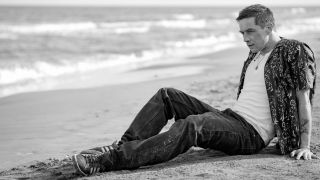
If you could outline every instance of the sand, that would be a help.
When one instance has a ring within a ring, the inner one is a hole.
[[[127,72],[122,77],[133,77],[141,80],[132,82],[129,80],[121,84],[114,84],[95,88],[52,91],[20,94],[0,99],[0,112],[1,116],[0,127],[0,179],[71,179],[75,178],[84,179],[320,179],[320,160],[295,160],[287,156],[282,156],[272,143],[257,155],[246,155],[228,156],[222,152],[194,147],[170,161],[156,165],[143,167],[135,170],[127,170],[101,173],[88,177],[83,177],[76,175],[69,156],[84,149],[109,144],[118,139],[126,129],[138,111],[157,90],[162,87],[173,87],[184,91],[206,102],[219,109],[224,109],[231,106],[235,100],[239,77],[243,62],[247,56],[248,50],[244,47],[239,47],[229,50],[191,58],[173,64],[163,63]],[[313,115],[313,126],[311,150],[320,156],[320,114],[319,87],[314,100]],[[320,58],[320,49],[315,49],[320,43],[318,34],[308,35],[303,36],[304,41],[309,43]],[[167,130],[171,123],[163,129]]]

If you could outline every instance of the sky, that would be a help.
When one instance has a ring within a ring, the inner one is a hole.
[[[108,6],[157,6],[161,5],[164,6],[229,6],[246,5],[260,3],[269,6],[289,6],[287,5],[294,6],[320,6],[320,0],[0,0],[0,5],[61,5],[92,6],[101,6],[99,5]]]

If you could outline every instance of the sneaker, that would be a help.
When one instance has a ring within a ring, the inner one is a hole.
[[[112,144],[107,146],[97,147],[87,150],[81,151],[80,154],[104,154],[102,153],[113,151],[113,150],[118,148],[118,144],[117,141],[114,141]]]
[[[112,169],[113,164],[111,158],[110,160],[110,155],[111,155],[108,151],[107,153],[95,154],[76,154],[72,156],[73,165],[78,173],[85,176],[92,175],[100,172],[104,172]]]

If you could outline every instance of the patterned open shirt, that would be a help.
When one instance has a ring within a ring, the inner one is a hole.
[[[264,68],[264,76],[272,120],[274,124],[276,134],[280,148],[281,154],[285,154],[289,153],[293,150],[299,148],[300,140],[300,129],[298,105],[298,100],[296,94],[298,90],[310,89],[310,102],[312,103],[313,96],[315,91],[316,73],[316,66],[313,53],[309,46],[304,43],[295,40],[291,40],[282,38],[272,51],[268,59]],[[249,55],[244,64],[240,78],[240,82],[237,97],[238,98],[243,87],[246,70],[256,54],[250,51]]]

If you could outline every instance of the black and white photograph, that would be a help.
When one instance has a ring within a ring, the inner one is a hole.
[[[98,180],[109,179],[219,179],[223,180],[288,179],[320,179],[320,117],[319,74],[318,70],[320,55],[320,0],[314,0],[154,0],[0,0],[0,179],[94,179]]]

